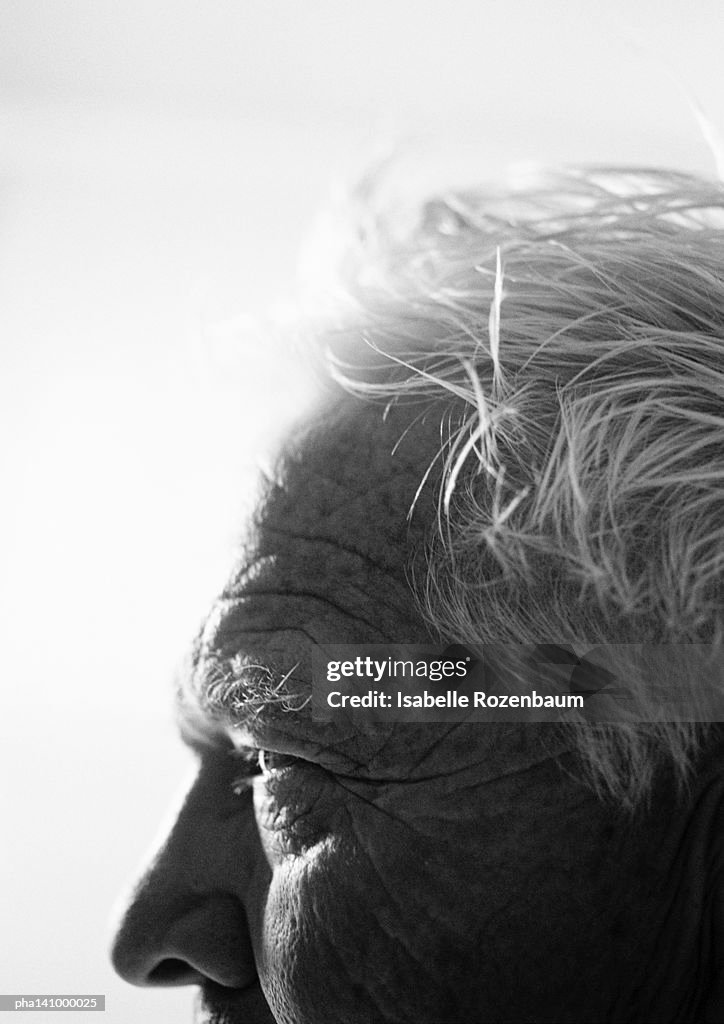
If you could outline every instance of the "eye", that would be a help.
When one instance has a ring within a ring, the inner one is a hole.
[[[274,773],[298,763],[300,759],[292,756],[260,748],[245,748],[241,750],[234,750],[232,756],[237,763],[241,761],[242,771],[236,775],[232,782],[232,792],[236,795],[240,795],[252,787],[256,777],[271,777]]]
[[[276,771],[280,771],[299,762],[299,758],[289,755],[263,749],[258,749],[258,766],[261,774],[268,775]]]

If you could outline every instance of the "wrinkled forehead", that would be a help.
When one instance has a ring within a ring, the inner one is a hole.
[[[291,432],[265,484],[259,505],[245,532],[239,557],[225,588],[210,611],[195,648],[196,675],[226,674],[232,662],[249,677],[271,669],[278,675],[294,670],[296,678],[308,684],[312,646],[327,643],[421,643],[430,636],[416,607],[406,570],[414,553],[423,549],[434,519],[434,500],[419,487],[439,443],[439,424],[419,419],[413,411],[387,409],[345,397],[320,403],[308,419]]]
[[[280,528],[286,523],[327,534],[333,543],[358,542],[361,549],[377,559],[382,569],[394,571],[406,562],[410,549],[431,527],[434,509],[431,489],[420,491],[420,485],[440,448],[440,413],[431,408],[421,417],[419,407],[381,406],[343,397],[321,403],[306,420],[290,433],[277,461],[275,478],[258,513],[257,526],[262,534]]]
[[[420,420],[414,410],[383,409],[349,400],[327,404],[289,437],[258,509],[243,555],[209,614],[197,640],[182,691],[181,710],[186,736],[192,740],[197,723],[218,723],[220,731],[246,730],[251,744],[305,753],[312,747],[332,751],[350,763],[377,763],[381,772],[395,772],[406,761],[426,766],[420,752],[430,748],[441,762],[484,750],[488,770],[497,775],[505,765],[531,763],[551,753],[533,731],[508,728],[489,730],[464,725],[451,730],[435,723],[412,726],[408,723],[322,723],[312,720],[313,651],[318,644],[421,644],[435,640],[415,603],[407,571],[412,555],[423,548],[436,522],[435,490],[419,487],[440,446],[440,417]],[[440,730],[448,732],[444,751],[439,746]]]
[[[421,420],[412,410],[382,407],[344,398],[320,404],[308,419],[291,432],[276,461],[241,549],[240,557],[221,599],[227,604],[236,601],[247,626],[253,616],[263,616],[265,630],[304,627],[303,634],[314,643],[392,642],[413,644],[427,638],[412,596],[408,570],[414,555],[422,554],[435,522],[434,489],[420,486],[439,446],[439,419]],[[214,643],[224,642],[224,637],[214,630]]]

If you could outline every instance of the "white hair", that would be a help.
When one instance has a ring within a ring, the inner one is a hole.
[[[377,208],[376,190],[367,183],[355,239],[341,265],[345,294],[342,316],[323,332],[335,378],[354,393],[388,401],[419,400],[425,415],[438,411],[444,432],[442,447],[426,478],[437,487],[439,528],[423,573],[415,572],[413,582],[423,612],[440,635],[460,643],[707,643],[721,649],[724,633],[721,581],[724,568],[724,185],[685,174],[643,169],[596,168],[544,174],[532,183],[500,190],[460,191],[424,202],[400,219]],[[660,766],[672,766],[679,781],[686,780],[706,737],[706,727],[691,721],[627,726],[577,725],[576,740],[590,782],[630,807],[644,798]],[[697,680],[682,680],[694,693]]]

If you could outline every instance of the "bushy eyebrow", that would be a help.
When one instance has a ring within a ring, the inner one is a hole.
[[[193,749],[227,748],[229,729],[257,726],[284,713],[302,711],[311,701],[311,686],[294,677],[298,663],[284,674],[276,673],[269,667],[238,656],[226,658],[211,655],[197,644],[188,662],[177,678],[176,695],[177,718],[183,741]]]

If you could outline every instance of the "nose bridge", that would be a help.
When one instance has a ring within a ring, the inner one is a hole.
[[[249,886],[260,852],[250,792],[232,799],[227,782],[213,766],[201,770],[186,795],[164,840],[158,844],[149,864],[129,898],[113,945],[112,958],[117,971],[128,981],[140,985],[197,983],[207,978],[230,987],[244,987],[256,978],[245,908]]]
[[[247,876],[251,872],[254,850],[258,844],[251,792],[233,795],[228,778],[228,765],[213,763],[202,765],[182,799],[166,820],[165,835],[152,856],[148,874],[157,888],[180,890],[186,893],[202,893],[219,886],[234,885],[236,889],[243,889]],[[234,878],[229,877],[228,863],[234,863]]]
[[[228,890],[242,897],[253,868],[259,846],[250,791],[237,796],[230,793],[223,766],[207,765],[197,771],[180,798],[175,801],[153,846],[134,892],[134,899],[147,895],[151,899],[173,901],[198,899],[211,892]]]

